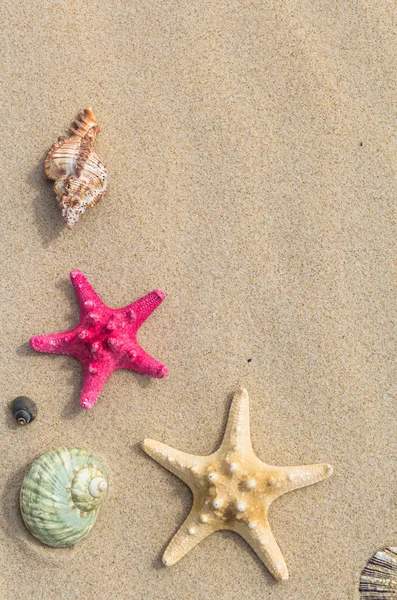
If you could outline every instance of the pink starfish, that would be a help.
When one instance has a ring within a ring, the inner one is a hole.
[[[141,348],[136,339],[137,330],[163,300],[165,295],[161,290],[155,290],[124,308],[113,309],[103,303],[81,271],[75,270],[70,273],[72,284],[80,306],[80,322],[75,328],[65,332],[31,337],[30,346],[36,351],[70,355],[82,362],[84,372],[83,385],[80,397],[80,406],[85,409],[92,408],[99,396],[106,381],[113,371],[120,369],[127,369],[161,379],[168,373],[167,367],[150,356]]]

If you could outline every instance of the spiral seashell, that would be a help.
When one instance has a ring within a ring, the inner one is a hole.
[[[11,407],[14,417],[19,424],[20,425],[25,425],[31,422],[36,418],[37,414],[37,406],[35,402],[29,398],[25,396],[19,396],[12,401]]]
[[[102,465],[85,450],[65,447],[60,447],[47,452],[35,460],[22,483],[20,495],[20,506],[23,519],[30,532],[44,544],[54,547],[70,547],[87,536],[96,521],[100,506],[106,495],[108,485],[106,472]]]
[[[101,128],[97,123],[92,109],[88,108],[80,112],[70,129],[73,135],[69,137],[61,137],[51,148],[47,154],[44,165],[46,176],[51,180],[55,181],[54,188],[67,228],[71,229],[88,207],[94,206],[106,194],[107,182],[107,175],[105,167],[98,155],[93,150],[96,138]]]
[[[374,600],[397,599],[397,547],[390,547],[379,551],[369,560],[361,575],[359,589],[361,593],[360,600]]]

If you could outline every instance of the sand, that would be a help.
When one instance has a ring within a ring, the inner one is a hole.
[[[4,600],[236,600],[357,600],[358,577],[368,558],[379,548],[396,543],[396,277],[396,156],[397,8],[387,0],[263,2],[259,1],[63,2],[4,0],[1,10],[1,291],[1,356],[2,410],[0,420],[1,521],[0,538],[0,597]],[[291,572],[288,583],[275,583],[245,541],[232,533],[214,533],[171,569],[161,566],[161,554],[190,509],[191,493],[184,484],[145,455],[138,444],[148,436],[188,452],[207,454],[221,441],[232,392],[242,384],[250,393],[252,439],[257,456],[272,465],[332,462],[336,474],[329,480],[282,497],[271,507],[271,525]],[[32,335],[68,329],[78,321],[78,307],[67,275],[74,268],[82,269],[107,304],[120,307],[159,287],[168,296],[142,328],[139,338],[146,350],[170,367],[169,377],[157,381],[124,371],[113,374],[92,412],[78,409],[82,367],[71,358],[36,354],[26,344]],[[24,473],[38,455],[61,444],[89,449],[108,468],[110,490],[92,534],[73,549],[55,550],[40,545],[25,529],[18,510],[18,493]],[[102,129],[96,147],[108,168],[109,194],[71,231],[65,230],[51,187],[42,174],[44,154],[82,108],[92,105]],[[7,404],[20,393],[36,399],[40,413],[36,423],[24,428],[15,427]]]

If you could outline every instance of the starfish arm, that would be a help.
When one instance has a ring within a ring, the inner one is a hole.
[[[257,554],[270,572],[277,580],[288,580],[289,576],[287,567],[284,558],[278,545],[272,533],[266,518],[265,523],[257,522],[252,522],[252,530],[249,525],[240,522],[236,527],[236,531],[243,537]]]
[[[61,332],[53,334],[40,335],[32,337],[29,342],[31,347],[35,350],[39,352],[74,355],[70,346],[70,342],[75,338],[77,334],[75,330],[71,330],[69,331]]]
[[[129,369],[144,375],[148,375],[155,378],[162,378],[166,376],[168,372],[168,368],[163,364],[152,357],[148,354],[141,348],[138,348],[136,355],[132,359],[130,364]]]
[[[114,369],[109,365],[102,363],[98,366],[93,362],[87,367],[84,366],[84,370],[83,383],[79,401],[81,408],[87,409],[87,410],[92,408],[96,402],[107,380],[113,371]]]
[[[231,445],[235,450],[240,451],[244,454],[252,451],[252,447],[250,437],[249,406],[249,399],[247,391],[243,387],[237,392],[235,393],[231,404],[227,425],[221,447],[229,449]]]
[[[193,505],[192,510],[178,531],[174,536],[165,551],[162,558],[164,565],[168,566],[172,566],[182,558],[200,542],[217,529],[211,523],[203,523],[199,521],[199,512],[196,506]]]
[[[73,269],[70,274],[70,278],[77,298],[79,303],[81,314],[85,314],[95,309],[95,307],[102,306],[103,302],[95,291],[82,272]]]
[[[310,465],[286,467],[279,467],[278,470],[279,475],[278,479],[281,485],[275,488],[276,496],[278,496],[293,490],[309,486],[325,479],[332,475],[333,469],[331,465],[327,464],[313,464],[315,465]]]
[[[153,290],[153,291],[131,304],[124,309],[131,319],[135,320],[137,327],[139,327],[163,301],[166,295],[160,290]]]
[[[175,449],[160,442],[146,438],[142,443],[142,448],[148,455],[165,468],[177,476],[194,490],[198,488],[198,474],[201,464],[204,464],[206,457],[198,457]]]

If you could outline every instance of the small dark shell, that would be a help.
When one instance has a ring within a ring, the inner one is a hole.
[[[13,400],[11,405],[11,409],[16,420],[20,425],[25,425],[29,423],[35,419],[38,411],[36,403],[28,397],[23,396],[19,396]]]

